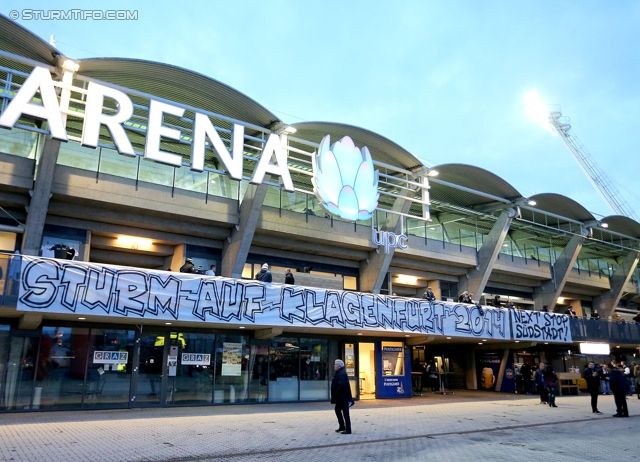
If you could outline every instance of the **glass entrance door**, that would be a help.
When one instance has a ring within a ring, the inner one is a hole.
[[[166,373],[167,367],[166,363],[169,343],[166,338],[169,334],[163,333],[138,333],[135,341],[136,345],[134,357],[134,367],[132,379],[131,396],[130,402],[132,407],[156,406],[166,402],[166,388],[165,384],[167,380]]]
[[[358,380],[360,400],[375,399],[376,395],[376,381],[375,358],[375,343],[370,343],[360,342],[358,350]]]

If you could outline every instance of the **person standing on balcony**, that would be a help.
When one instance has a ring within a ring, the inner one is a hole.
[[[188,257],[187,257],[184,264],[181,266],[180,271],[182,273],[190,273],[194,274],[196,273],[196,269],[193,262],[192,258]]]
[[[577,315],[576,313],[570,305],[569,307],[566,314],[570,317],[575,318],[577,317]]]
[[[262,267],[260,271],[255,277],[256,280],[267,283],[271,283],[272,281],[272,275],[270,271],[269,270],[269,266],[266,262]]]
[[[423,296],[424,300],[431,302],[435,301],[436,299],[435,295],[432,290],[431,287],[427,287],[427,289]]]
[[[591,319],[599,320],[600,318],[599,314],[598,313],[597,309],[593,309],[591,315]]]
[[[284,283],[287,284],[291,285],[295,284],[295,280],[293,275],[290,269],[288,267],[285,271],[285,278]]]

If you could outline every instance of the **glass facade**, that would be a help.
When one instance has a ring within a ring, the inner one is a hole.
[[[25,331],[8,323],[0,325],[0,411],[32,410],[95,409],[183,405],[204,405],[255,402],[328,400],[333,372],[330,351],[337,352],[337,342],[322,338],[285,337],[267,340],[253,339],[246,335],[204,332],[144,332],[123,328],[96,328],[46,324],[39,330]]]

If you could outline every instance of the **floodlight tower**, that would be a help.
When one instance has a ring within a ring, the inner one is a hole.
[[[634,212],[617,189],[607,174],[603,171],[578,139],[571,131],[570,120],[559,111],[549,111],[535,91],[531,91],[526,94],[524,99],[527,104],[527,112],[532,119],[540,123],[553,134],[557,134],[563,141],[565,145],[572,154],[591,183],[615,214],[626,216],[637,220]]]

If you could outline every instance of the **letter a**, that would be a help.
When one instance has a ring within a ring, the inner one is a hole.
[[[263,149],[260,159],[252,177],[251,182],[255,184],[261,184],[264,178],[265,173],[268,173],[281,176],[285,190],[293,192],[294,188],[287,165],[287,156],[282,148],[279,137],[272,133],[268,138]],[[273,154],[275,154],[276,160],[276,164],[269,163]]]
[[[41,119],[46,120],[52,137],[64,141],[68,140],[53,83],[49,70],[43,67],[35,67],[31,74],[27,79],[0,118],[0,125],[9,129],[13,127],[22,114],[29,115]],[[31,101],[40,90],[42,105],[36,104]]]

